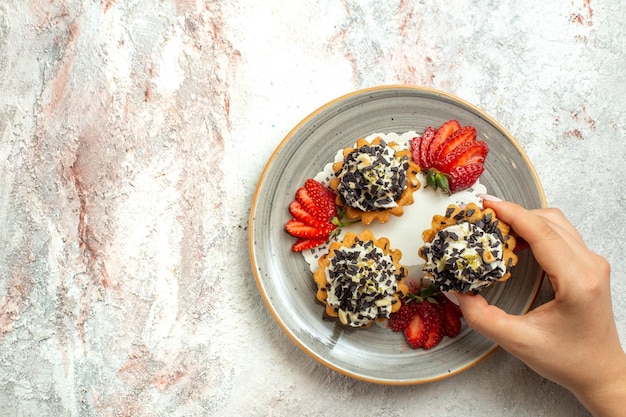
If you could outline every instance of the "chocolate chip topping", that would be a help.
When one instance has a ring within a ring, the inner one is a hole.
[[[408,156],[396,158],[396,151],[382,140],[376,145],[366,145],[352,151],[345,158],[342,168],[337,174],[340,181],[336,188],[341,198],[346,205],[365,211],[382,210],[396,206],[396,200],[400,199],[406,187],[407,177],[406,173],[409,167]]]
[[[401,271],[397,271],[391,256],[386,254],[371,241],[364,241],[357,239],[352,247],[344,247],[335,250],[329,259],[330,263],[327,269],[326,274],[328,296],[327,303],[338,310],[340,320],[344,323],[356,327],[362,326],[379,317],[388,317],[391,312],[391,307],[396,301],[394,296],[398,289],[397,282]]]
[[[503,260],[503,252],[502,235],[496,224],[486,217],[483,221],[479,221],[476,225],[469,223],[462,223],[440,230],[431,242],[424,245],[422,252],[427,260],[424,266],[424,271],[427,277],[433,279],[439,288],[444,291],[477,292],[494,281],[503,277],[506,271],[506,266]]]

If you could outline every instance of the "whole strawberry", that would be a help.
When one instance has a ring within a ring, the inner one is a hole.
[[[457,120],[449,120],[436,129],[432,127],[427,128],[422,136],[414,137],[411,142],[412,155],[414,160],[426,174],[427,185],[450,194],[466,189],[472,186],[484,171],[484,162],[488,152],[488,145],[483,141],[477,140],[477,132],[473,126],[461,126]]]

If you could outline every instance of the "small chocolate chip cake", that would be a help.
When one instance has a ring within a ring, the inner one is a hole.
[[[338,318],[342,324],[353,327],[368,327],[376,320],[389,318],[390,314],[401,307],[401,298],[408,293],[408,287],[403,281],[407,275],[408,269],[399,263],[402,255],[400,251],[390,249],[388,239],[384,238],[376,239],[370,230],[366,230],[359,235],[347,231],[343,241],[335,241],[330,246],[328,254],[319,259],[319,268],[313,275],[318,288],[316,296],[319,301],[324,303],[327,315]]]
[[[463,293],[471,292],[476,293],[489,286],[496,281],[506,281],[510,276],[510,269],[517,264],[518,258],[513,252],[516,244],[515,238],[509,234],[510,229],[508,225],[496,218],[495,212],[490,209],[481,210],[476,204],[468,204],[464,209],[454,205],[448,206],[444,215],[437,215],[433,217],[431,228],[423,232],[422,237],[424,244],[419,250],[419,255],[425,262],[423,269],[426,278],[432,280],[441,291],[457,291]]]
[[[363,224],[369,224],[375,219],[382,223],[387,222],[391,214],[400,217],[403,213],[403,207],[413,203],[413,192],[421,186],[416,174],[420,171],[418,164],[413,163],[409,149],[401,149],[399,145],[394,142],[387,143],[378,136],[371,143],[364,139],[358,139],[355,148],[346,148],[343,152],[343,160],[335,163],[333,167],[336,176],[330,181],[330,186],[337,194],[337,204],[345,208],[345,215],[351,219],[360,219]]]

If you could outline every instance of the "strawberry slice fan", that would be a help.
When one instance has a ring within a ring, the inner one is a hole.
[[[488,152],[488,145],[483,141],[477,140],[476,129],[472,126],[461,126],[457,120],[449,120],[437,129],[430,127],[426,129],[423,135],[415,138],[411,142],[412,157],[426,174],[427,185],[441,190],[446,193],[451,194],[468,188],[475,183],[484,171],[484,162]]]
[[[296,242],[292,245],[292,251],[297,252],[319,246],[325,243],[333,236],[339,232],[341,227],[349,223],[342,222],[340,214],[335,203],[335,193],[314,179],[307,179],[304,186],[297,190],[295,199],[289,204],[289,210],[293,218],[286,225],[286,231],[291,235],[297,238]]]
[[[403,332],[408,345],[415,350],[421,348],[425,350],[431,349],[438,345],[445,336],[452,338],[457,336],[462,328],[461,318],[462,313],[459,307],[438,291],[432,286],[412,290],[407,296],[402,299],[402,305],[399,311],[390,315],[389,326],[394,332]]]

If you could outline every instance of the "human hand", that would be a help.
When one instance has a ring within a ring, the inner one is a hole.
[[[456,294],[468,325],[523,361],[537,373],[571,390],[588,409],[597,416],[610,416],[625,415],[626,393],[626,357],[620,343],[613,314],[610,289],[610,266],[606,260],[588,249],[577,231],[558,209],[527,210],[515,203],[485,200],[484,205],[493,209],[498,218],[509,224],[514,232],[525,241],[544,270],[555,293],[554,299],[521,316],[509,315],[498,307],[489,305],[482,296]]]

